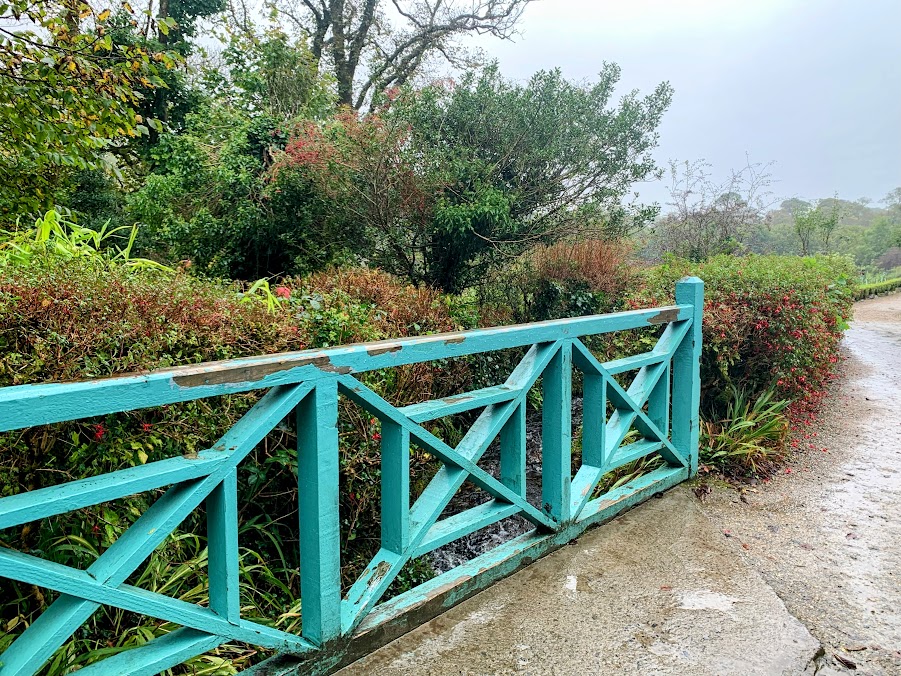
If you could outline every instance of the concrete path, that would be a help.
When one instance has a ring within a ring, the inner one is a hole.
[[[812,449],[797,458],[789,473],[740,493],[720,485],[701,504],[689,487],[679,487],[582,536],[578,542],[541,560],[342,671],[342,676],[554,674],[639,674],[742,675],[800,674],[824,676],[849,671],[877,676],[901,673],[901,483],[901,294],[858,304],[857,320],[845,340],[849,354],[840,386],[830,402]]]
[[[884,676],[901,676],[901,293],[856,304],[854,324],[844,340],[847,357],[843,371],[812,438],[805,442],[808,452],[799,455],[788,472],[739,496],[732,490],[718,489],[704,502],[703,511],[723,530],[731,531],[730,544],[772,587],[790,610],[822,643],[825,651],[818,674],[851,673]]]

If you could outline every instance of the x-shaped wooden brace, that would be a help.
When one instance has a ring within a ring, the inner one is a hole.
[[[354,629],[379,600],[406,563],[417,554],[425,536],[467,478],[497,500],[515,507],[515,511],[541,528],[555,529],[553,520],[529,503],[521,492],[512,489],[478,466],[477,462],[517,409],[524,405],[526,395],[560,347],[561,341],[532,346],[505,383],[506,387],[519,393],[511,401],[487,406],[458,445],[453,448],[402,413],[396,408],[351,376],[340,376],[339,387],[345,395],[382,421],[384,439],[386,427],[405,440],[389,451],[409,456],[409,438],[415,439],[417,444],[441,460],[444,464],[410,509],[408,484],[401,480],[396,483],[407,490],[402,501],[396,504],[400,520],[410,523],[406,535],[389,544],[383,540],[383,545],[342,602],[342,631],[347,634]],[[409,472],[409,464],[398,462],[393,465],[397,472]]]
[[[573,361],[585,375],[584,424],[595,425],[593,439],[583,438],[583,464],[573,479],[571,513],[572,518],[576,518],[591,498],[592,493],[603,476],[612,469],[657,451],[670,464],[676,466],[688,466],[688,460],[674,447],[668,436],[643,408],[661,385],[664,385],[658,406],[667,409],[669,401],[668,380],[671,360],[676,350],[688,334],[689,321],[670,323],[651,352],[602,365],[581,341],[573,341]],[[627,390],[619,384],[608,368],[617,372],[628,370],[634,365],[638,372]],[[633,424],[643,436],[643,440],[626,446],[621,445]],[[606,423],[606,405],[608,398],[614,407],[614,412]]]
[[[238,550],[237,546],[236,467],[314,386],[308,383],[273,388],[209,451],[202,452],[201,456],[225,456],[225,461],[210,463],[212,470],[204,476],[172,486],[84,572],[12,550],[0,550],[0,576],[57,591],[61,594],[3,654],[0,676],[31,675],[103,604],[177,623],[185,627],[138,648],[107,659],[81,672],[115,673],[114,662],[141,664],[141,673],[154,673],[218,646],[228,640],[237,640],[260,646],[303,652],[314,646],[303,638],[240,619],[237,579]],[[206,498],[221,509],[210,510],[210,610],[123,583],[141,564]],[[214,567],[217,574],[228,577],[222,585],[214,585]],[[89,504],[96,504],[113,498],[108,497]]]

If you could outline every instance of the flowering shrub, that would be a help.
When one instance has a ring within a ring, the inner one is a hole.
[[[705,420],[702,453],[708,461],[733,469],[752,469],[778,458],[786,449],[784,436],[769,434],[779,417],[788,417],[797,426],[810,425],[839,359],[839,341],[850,317],[855,270],[852,262],[842,257],[718,256],[699,264],[676,260],[642,270],[629,268],[626,249],[589,247],[586,242],[582,251],[558,245],[534,253],[523,273],[517,271],[504,278],[505,285],[493,295],[508,298],[519,322],[671,304],[676,281],[687,274],[700,277],[705,283],[702,366],[702,416]],[[650,349],[656,341],[657,331],[641,330],[588,339],[585,343],[602,358],[610,359]],[[762,416],[755,408],[762,400],[772,415]],[[736,419],[736,410],[756,413]]]
[[[241,294],[239,286],[153,270],[130,270],[99,258],[64,259],[57,256],[35,256],[26,267],[0,268],[0,386],[101,377],[162,367],[431,332],[472,328],[478,316],[471,306],[432,291],[405,286],[385,273],[363,270],[336,271],[272,284],[273,308],[261,294]],[[255,402],[257,394],[220,397],[0,434],[0,495],[8,495],[208,448]],[[257,571],[242,583],[242,605],[252,604],[260,617],[276,617],[298,602],[292,594],[298,566],[296,519],[284,518],[297,510],[296,439],[292,430],[275,429],[242,465],[239,482],[240,528],[263,530],[241,541],[246,562]],[[345,580],[356,575],[378,546],[381,425],[365,411],[343,401],[340,430],[342,543]],[[25,550],[42,550],[47,558],[83,568],[114,541],[154,499],[153,494],[126,498],[113,506],[100,505],[0,533],[2,544]],[[365,374],[360,378],[382,395],[398,403],[409,403],[467,388],[471,366],[465,359],[434,365],[417,365]],[[27,588],[5,581],[0,582],[0,627],[17,627],[13,632],[0,631],[0,649],[30,622],[43,602]],[[180,560],[183,537],[204,533],[202,514],[196,514],[148,561],[149,570]],[[100,639],[86,634],[82,650],[105,649],[116,611],[102,610],[92,621]],[[199,564],[183,574],[195,602],[204,602],[207,569]],[[416,448],[410,460],[415,485],[432,472],[434,461]],[[404,573],[406,585],[418,583],[431,570],[420,562]],[[240,665],[256,653],[230,646],[220,653]],[[148,632],[159,634],[161,625],[148,620]],[[201,535],[193,551],[203,551]]]
[[[702,359],[703,411],[712,417],[723,413],[729,401],[729,386],[736,386],[754,399],[773,389],[776,399],[792,401],[789,411],[793,418],[808,420],[833,376],[839,357],[839,342],[850,318],[855,270],[850,260],[835,255],[808,258],[777,256],[717,256],[703,263],[672,262],[647,270],[643,275],[644,287],[629,299],[628,306],[635,307],[672,301],[672,290],[676,280],[686,275],[696,275],[705,281],[704,349]]]

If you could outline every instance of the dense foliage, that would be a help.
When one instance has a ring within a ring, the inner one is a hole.
[[[53,0],[13,0],[0,5],[0,221],[53,204],[54,194],[69,167],[84,168],[101,166],[105,161],[104,154],[161,124],[155,117],[143,117],[138,109],[146,93],[164,85],[161,75],[173,66],[178,55],[149,40],[147,31],[140,33],[131,27],[137,25],[137,17],[126,3],[115,13],[84,1],[60,2]],[[166,33],[174,23],[165,17],[155,27]]]
[[[706,282],[702,383],[702,461],[732,474],[765,473],[789,446],[790,425],[809,424],[836,366],[860,264],[880,283],[901,253],[901,188],[887,197],[884,209],[839,200],[787,201],[767,214],[768,175],[753,164],[724,184],[713,184],[703,162],[675,172],[673,211],[659,218],[659,206],[628,201],[635,183],[661,175],[651,155],[673,93],[668,83],[616,98],[620,68],[606,63],[594,82],[575,82],[550,69],[519,83],[504,77],[496,65],[471,66],[460,79],[419,79],[430,54],[459,60],[455,37],[476,31],[509,37],[527,0],[392,2],[400,17],[388,21],[385,2],[305,2],[291,15],[280,0],[270,3],[273,29],[263,30],[237,5],[224,17],[222,0],[165,0],[154,10],[102,9],[87,0],[10,0],[0,12],[0,386],[92,378],[244,356],[670,304],[676,279],[695,274]],[[209,448],[257,401],[253,392],[0,434],[0,497]],[[242,615],[295,632],[299,626],[296,434],[290,425],[279,425],[242,465],[239,477]],[[379,546],[381,428],[376,418],[342,399],[339,431],[343,583],[353,580]],[[158,497],[151,493],[0,531],[0,544],[84,569]],[[360,379],[392,403],[404,405],[503,382],[520,353],[510,352],[366,373]],[[130,582],[194,603],[208,604],[204,518],[198,509]],[[168,632],[173,626],[104,607],[63,646],[45,670],[55,676]],[[0,584],[0,652],[53,600],[40,589],[3,580]],[[229,674],[262,658],[252,647],[230,644],[188,663],[187,673]],[[658,328],[585,340],[601,360],[642,352],[656,343]],[[410,460],[414,496],[436,472],[437,461],[414,445]],[[226,29],[222,53],[211,59],[193,41],[210,19]],[[454,445],[471,419],[465,415],[427,423],[434,434]],[[391,594],[434,574],[427,559],[409,563]],[[658,458],[623,467],[603,480],[605,489],[648,470]],[[802,252],[815,256],[747,255]],[[538,387],[527,401],[540,407]],[[828,255],[841,248],[855,259]]]
[[[404,285],[382,272],[358,270],[320,274],[304,280],[287,280],[271,292],[277,300],[274,311],[237,286],[149,268],[132,268],[94,256],[43,255],[32,258],[28,266],[0,268],[0,385],[79,379],[225,358],[472,327],[478,316],[468,303]],[[0,496],[209,448],[255,400],[254,395],[242,395],[187,403],[0,435]],[[296,456],[292,431],[277,429],[242,466],[240,492],[245,615],[272,618],[297,605],[297,525],[290,515],[296,513]],[[356,574],[377,546],[379,475],[379,427],[368,414],[345,403],[341,419],[342,517],[345,575]],[[80,567],[89,564],[145,509],[154,496],[143,495],[3,532],[3,543]],[[179,598],[202,603],[206,594],[202,514],[196,515],[150,559],[147,583],[166,586],[167,576],[176,575],[167,591]],[[367,375],[366,383],[399,404],[461,391],[474,375],[462,361],[436,369],[421,365]],[[101,612],[67,645],[50,673],[62,673],[78,657],[97,660],[107,649],[137,645],[172,628],[155,621],[119,635],[113,629],[121,620],[115,610]],[[6,646],[51,599],[28,587],[2,582],[0,647]],[[419,451],[411,459],[415,477],[427,476],[432,460]],[[238,666],[255,653],[234,646],[220,650]],[[415,562],[400,584],[422,579],[431,569]],[[286,615],[280,627],[298,621]],[[435,432],[443,436],[449,432],[436,425]]]

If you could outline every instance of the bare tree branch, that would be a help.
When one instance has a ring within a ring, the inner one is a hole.
[[[391,87],[407,83],[418,74],[431,56],[439,56],[454,64],[456,59],[452,45],[465,34],[492,35],[501,39],[511,39],[525,7],[533,0],[313,0],[274,0],[274,5],[298,32],[310,39],[312,53],[319,62],[320,71],[331,71],[336,78],[340,103],[361,109],[376,95]]]

